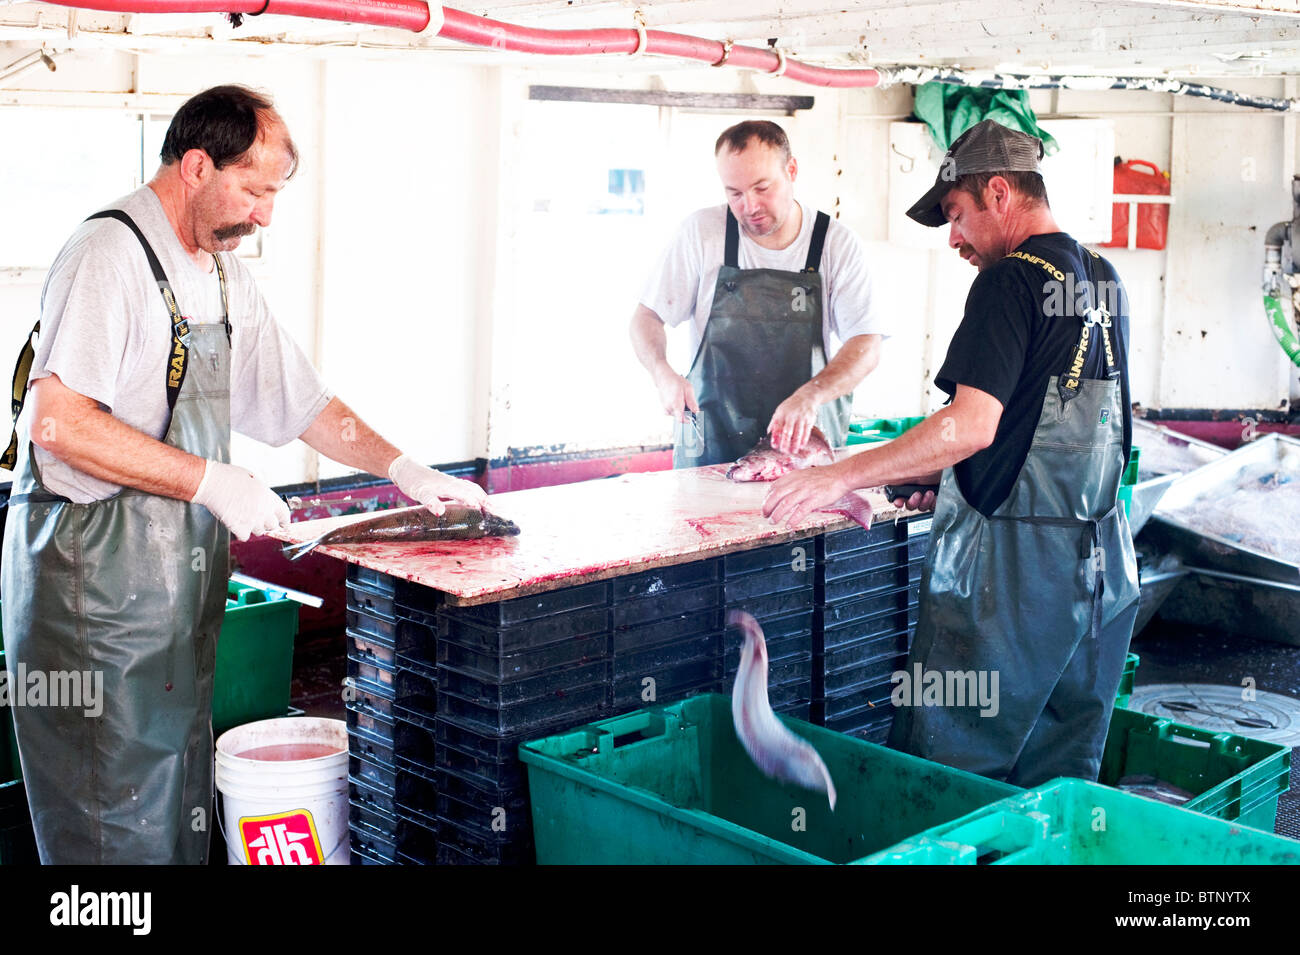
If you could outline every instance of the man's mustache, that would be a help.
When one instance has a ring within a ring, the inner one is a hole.
[[[222,241],[232,238],[246,236],[252,234],[256,229],[256,225],[249,223],[240,223],[215,229],[213,234],[216,239]]]

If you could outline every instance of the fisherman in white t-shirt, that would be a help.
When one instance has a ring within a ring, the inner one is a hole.
[[[834,447],[846,443],[853,389],[876,367],[886,330],[859,241],[850,230],[825,214],[804,208],[792,195],[798,169],[784,131],[772,121],[747,121],[725,130],[717,140],[714,153],[728,205],[700,210],[688,218],[646,284],[630,326],[636,356],[651,374],[665,412],[678,421],[674,451],[675,468],[725,463],[744,455],[767,433],[778,451],[801,451],[816,425]],[[685,378],[667,362],[665,327],[689,321],[694,359]]]
[[[274,492],[230,460],[230,429],[278,446],[298,437],[333,460],[389,478],[408,496],[441,514],[443,497],[480,505],[486,498],[480,487],[421,466],[373,431],[327,389],[303,354],[275,322],[245,266],[232,253],[243,237],[270,223],[274,199],[296,169],[297,151],[271,101],[243,87],[222,85],[194,96],[177,111],[163,142],[161,167],[151,182],[80,225],[49,270],[35,348],[25,347],[15,378],[15,400],[30,394],[4,462],[16,471],[2,550],[3,629],[10,672],[79,679],[97,691],[94,706],[47,705],[12,708],[39,855],[43,863],[203,863],[207,857],[212,806],[211,704],[216,640],[223,620],[229,572],[229,535],[243,539],[289,524],[289,509]]]

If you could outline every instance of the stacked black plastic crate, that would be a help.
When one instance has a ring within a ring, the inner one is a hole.
[[[811,718],[814,695],[814,644],[816,563],[817,543],[810,538],[722,556],[724,611],[742,610],[751,614],[763,629],[769,659],[768,696],[774,712],[807,720]],[[739,665],[742,637],[732,628],[725,633],[724,668],[724,688],[729,690]]]
[[[921,574],[928,547],[931,520],[928,516],[877,525],[868,530],[858,528],[830,533],[817,538],[818,582],[814,654],[815,692],[813,719],[831,729],[852,734],[872,742],[884,743],[893,721],[892,674],[904,667],[916,623]]]
[[[368,569],[350,566],[347,584],[348,675],[345,684],[349,749],[349,820],[354,864],[433,864],[436,858],[437,824],[434,812],[437,692],[434,629],[422,617],[431,616],[433,593]]]
[[[619,577],[609,580],[611,621],[610,654],[610,715],[614,715],[653,704],[668,704],[696,694],[721,691],[723,676],[722,666],[721,561],[715,557]]]
[[[436,809],[438,824],[438,862],[444,864],[523,864],[533,860],[532,829],[525,770],[516,753],[520,743],[600,718],[608,713],[610,608],[608,583],[600,582],[470,608],[445,605],[438,607],[438,681]]]

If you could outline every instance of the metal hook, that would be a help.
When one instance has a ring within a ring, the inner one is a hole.
[[[895,144],[891,143],[891,151],[908,161],[908,165],[904,169],[900,164],[900,171],[905,174],[909,174],[913,171],[915,164],[915,157],[902,153]]]

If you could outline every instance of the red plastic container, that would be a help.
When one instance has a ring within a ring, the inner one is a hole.
[[[1143,160],[1129,160],[1115,165],[1113,190],[1116,195],[1170,195],[1170,177],[1155,164]],[[1168,227],[1169,207],[1167,203],[1147,203],[1137,205],[1136,248],[1160,250],[1165,247]],[[1105,247],[1128,247],[1129,202],[1117,200],[1113,205],[1112,228],[1112,240],[1101,244]]]

